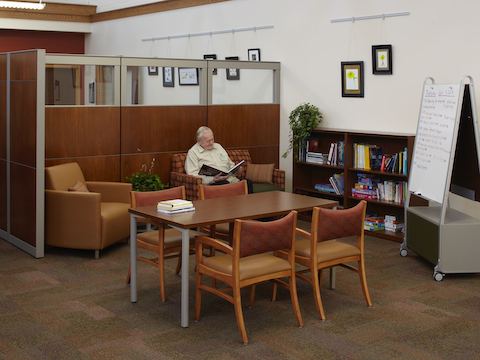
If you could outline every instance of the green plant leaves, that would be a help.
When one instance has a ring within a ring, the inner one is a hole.
[[[128,182],[132,183],[132,187],[134,191],[139,191],[143,192],[148,191],[155,191],[164,189],[165,187],[160,178],[159,175],[141,171],[132,174],[131,176],[126,178]]]
[[[289,119],[290,130],[289,146],[287,150],[283,155],[285,159],[292,149],[296,154],[300,145],[302,143],[309,137],[312,130],[317,127],[323,118],[323,116],[317,107],[309,103],[303,103],[294,109],[290,114]]]

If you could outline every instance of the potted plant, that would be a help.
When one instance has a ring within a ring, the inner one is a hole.
[[[298,151],[305,141],[309,138],[311,131],[317,127],[323,118],[323,116],[317,107],[309,103],[303,103],[295,108],[289,115],[290,134],[289,141],[289,146],[287,150],[283,155],[284,159],[292,149],[296,157],[298,155]]]
[[[161,190],[165,188],[165,186],[162,182],[158,174],[152,173],[153,168],[155,163],[155,158],[153,158],[148,169],[146,164],[142,164],[140,172],[134,172],[131,176],[126,178],[128,182],[132,183],[132,187],[133,191],[139,191],[143,192],[148,191],[154,191]]]

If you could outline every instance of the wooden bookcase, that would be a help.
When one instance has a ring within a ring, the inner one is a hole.
[[[331,142],[344,141],[344,166],[324,165],[295,160],[293,166],[293,191],[296,193],[338,200],[341,207],[348,208],[357,204],[360,200],[352,196],[352,188],[359,173],[369,174],[381,180],[402,181],[408,182],[408,170],[407,175],[371,170],[357,169],[353,167],[354,161],[354,143],[361,144],[377,145],[382,148],[384,154],[393,154],[401,151],[406,147],[408,155],[407,162],[409,171],[414,142],[414,135],[408,134],[382,133],[347,131],[332,129],[318,129],[313,131],[310,138],[318,140],[319,150],[323,153],[328,153]],[[393,215],[404,221],[404,204],[379,200],[367,199],[367,212],[378,216]],[[327,192],[318,191],[313,187],[318,183],[329,183],[329,179],[334,173],[344,173],[344,195],[331,194]],[[387,231],[377,231],[373,232],[367,231],[369,235],[390,240],[402,242],[404,234]],[[418,204],[422,199],[410,199]]]

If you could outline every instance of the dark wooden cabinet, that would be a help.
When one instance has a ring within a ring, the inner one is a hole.
[[[310,139],[314,140],[319,152],[328,153],[330,148],[330,144],[342,141],[344,145],[343,165],[336,165],[318,164],[305,161],[303,157],[300,161],[296,156],[293,166],[293,192],[337,200],[342,208],[349,208],[361,201],[352,195],[352,190],[359,174],[365,174],[381,181],[407,182],[414,142],[414,135],[389,133],[344,131],[329,129],[317,129],[312,132]],[[395,154],[407,149],[407,168],[405,173],[378,171],[380,170],[367,170],[354,167],[354,144],[375,145],[381,148],[384,154]],[[393,215],[403,222],[404,218],[404,203],[374,199],[366,199],[368,204],[367,209],[368,214],[379,216]],[[331,176],[340,173],[344,173],[344,194],[340,195],[314,189],[316,184],[328,184]],[[368,235],[401,242],[404,236],[403,232],[377,231],[371,232],[367,231]]]

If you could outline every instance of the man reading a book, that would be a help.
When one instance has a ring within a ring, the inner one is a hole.
[[[214,135],[212,130],[206,126],[202,126],[197,130],[196,137],[197,143],[191,147],[188,152],[185,164],[185,170],[187,174],[201,177],[204,184],[216,185],[232,183],[236,183],[240,180],[228,171],[235,165],[228,155],[224,148],[219,144],[214,142]],[[206,165],[228,174],[226,175],[221,173],[214,176],[203,175],[199,173],[203,165]]]

